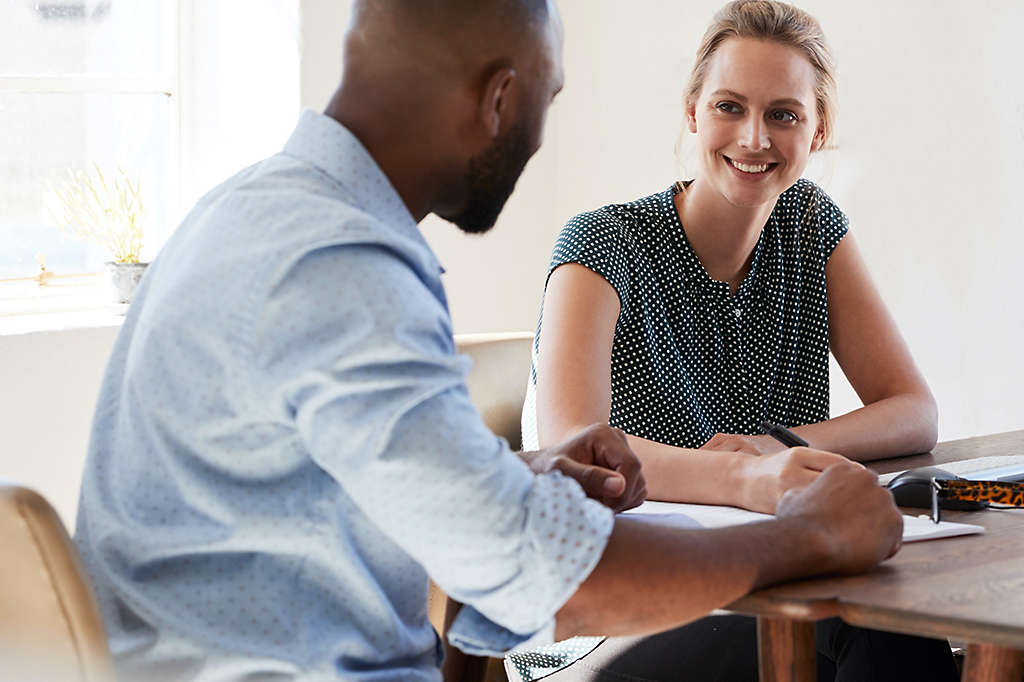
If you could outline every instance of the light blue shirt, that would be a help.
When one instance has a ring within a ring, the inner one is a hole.
[[[335,120],[306,111],[283,152],[242,172],[202,199],[149,268],[115,346],[99,398],[81,493],[76,539],[97,590],[119,672],[125,678],[227,680],[259,675],[260,680],[439,680],[440,643],[427,618],[428,575],[466,607],[453,627],[452,640],[474,653],[498,653],[542,631],[598,561],[612,526],[612,514],[561,474],[534,476],[503,440],[489,432],[470,402],[464,382],[470,362],[456,353],[438,262],[394,188],[357,139]]]

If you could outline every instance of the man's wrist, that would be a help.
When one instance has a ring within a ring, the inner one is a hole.
[[[772,523],[776,534],[776,551],[762,555],[762,562],[758,572],[757,583],[754,590],[774,584],[812,575],[827,573],[831,571],[836,559],[828,532],[816,520],[798,516],[777,519]]]

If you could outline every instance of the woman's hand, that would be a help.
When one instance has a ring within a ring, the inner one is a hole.
[[[741,482],[740,499],[743,507],[755,511],[767,513],[775,513],[778,502],[788,490],[805,488],[813,483],[827,467],[850,462],[846,458],[838,454],[802,447],[796,447],[773,454],[751,457],[744,461]]]
[[[588,496],[598,500],[617,512],[636,507],[646,499],[646,486],[640,463],[630,447],[622,431],[606,424],[595,424],[557,445],[532,453],[520,453],[534,473],[544,473],[557,470],[579,482]]]
[[[749,435],[722,433],[717,433],[698,449],[705,450],[740,452],[755,455],[765,455],[778,453],[786,449],[785,445],[766,435]]]

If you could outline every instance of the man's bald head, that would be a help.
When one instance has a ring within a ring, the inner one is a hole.
[[[475,26],[502,25],[513,30],[522,30],[531,25],[539,25],[547,20],[549,12],[547,0],[357,0],[354,7],[353,22],[363,21],[377,12],[427,28],[439,28],[443,30],[452,26]]]
[[[356,0],[346,40],[346,62],[372,60],[378,68],[388,64],[416,65],[421,76],[431,73],[450,77],[452,69],[471,68],[483,60],[507,61],[517,53],[533,50],[548,36],[550,15],[548,0]]]
[[[326,113],[343,123],[361,139],[398,189],[417,220],[427,212],[437,213],[469,231],[481,231],[492,225],[528,159],[539,148],[547,109],[562,83],[562,28],[553,0],[356,0],[345,42],[343,80]]]

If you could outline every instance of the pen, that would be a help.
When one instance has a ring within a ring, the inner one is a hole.
[[[771,423],[772,422],[762,421],[761,426],[765,434],[768,435],[788,447],[809,446],[808,442],[803,439],[785,427]]]

